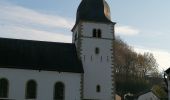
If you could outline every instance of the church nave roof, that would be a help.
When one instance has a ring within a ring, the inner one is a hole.
[[[78,59],[75,45],[70,43],[64,43],[48,42],[38,41],[28,40],[10,39],[4,38],[0,38],[0,68],[10,68],[23,69],[40,70],[55,71],[62,72],[66,72],[83,73],[83,69],[81,61]]]

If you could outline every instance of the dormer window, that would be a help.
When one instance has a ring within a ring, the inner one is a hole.
[[[102,37],[102,34],[100,29],[93,29],[93,37],[100,38]]]

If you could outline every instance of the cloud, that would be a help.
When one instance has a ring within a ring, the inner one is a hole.
[[[46,26],[50,27],[63,28],[70,28],[68,29],[72,28],[73,24],[74,24],[73,21],[66,19],[60,16],[54,15],[44,14],[31,9],[25,8],[20,6],[14,5],[6,5],[0,4],[0,15],[1,15],[0,19],[7,20],[11,22],[13,22],[23,24],[23,23],[30,24],[37,24]]]
[[[139,34],[141,32],[139,30],[131,26],[116,26],[115,28],[115,32],[119,35],[124,35],[131,36]]]
[[[56,33],[45,31],[40,30],[36,29],[28,28],[24,27],[10,26],[6,26],[8,27],[3,27],[3,30],[0,30],[0,36],[3,37],[13,38],[24,39],[38,40],[45,41],[63,42],[71,42],[71,36],[68,35],[64,35],[60,33]]]
[[[27,39],[34,40],[50,41],[61,42],[71,42],[71,32],[69,36],[64,30],[70,30],[74,24],[72,20],[61,16],[49,14],[42,13],[35,10],[26,8],[18,5],[11,4],[7,2],[0,2],[0,37],[13,38]]]
[[[1,19],[0,26],[1,30],[0,31],[0,36],[3,37],[20,38],[29,39],[46,40],[50,41],[67,42],[71,42],[71,34],[68,36],[69,35],[62,31],[68,29],[69,30],[73,27],[74,23],[73,20],[56,15],[42,13],[38,11],[20,6],[18,5],[10,4],[7,2],[1,2],[0,5],[0,21]],[[139,33],[139,30],[136,29],[130,26],[117,26],[116,29],[116,33],[117,33],[121,35],[131,35],[129,36],[135,35]]]
[[[157,61],[157,62],[159,65],[159,71],[164,71],[170,67],[170,52],[164,51],[165,50],[153,49],[143,48],[139,47],[141,48],[135,48],[135,51],[139,52],[137,53],[142,53],[143,55],[144,52],[148,52],[152,53]]]

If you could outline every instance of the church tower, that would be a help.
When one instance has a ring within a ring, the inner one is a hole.
[[[114,32],[114,27],[115,23],[111,21],[110,10],[109,6],[105,0],[82,0],[78,8],[76,22],[72,30],[73,34],[73,37],[72,42],[76,44],[77,52],[82,62],[84,70],[84,74],[82,76],[82,80],[81,85],[82,83],[81,91],[82,99],[89,100],[115,100],[115,92],[114,71],[113,52]]]

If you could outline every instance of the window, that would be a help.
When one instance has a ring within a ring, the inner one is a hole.
[[[59,82],[57,82],[54,87],[54,100],[64,100],[64,91],[65,93],[64,88],[65,88],[63,83]]]
[[[96,29],[93,29],[93,37],[96,37],[97,33],[96,35]]]
[[[35,99],[36,98],[37,86],[36,82],[33,80],[31,80],[27,82],[26,87],[26,99]]]
[[[8,93],[9,85],[8,80],[3,78],[4,79],[0,79],[0,98],[8,98]]]
[[[95,48],[95,54],[99,54],[99,48]]]
[[[93,37],[101,38],[102,37],[102,33],[100,29],[96,30],[98,29],[93,29]]]
[[[101,38],[101,31],[102,30],[98,29],[98,38]]]
[[[101,90],[100,85],[97,85],[96,88],[96,92],[99,92],[97,93],[101,92]]]

